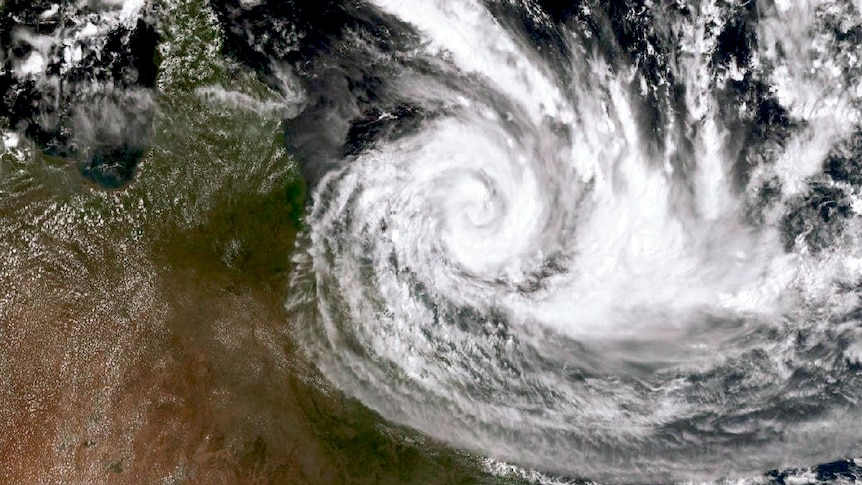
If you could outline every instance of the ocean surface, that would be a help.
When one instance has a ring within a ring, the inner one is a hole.
[[[184,483],[581,483],[854,483],[862,479],[862,319],[862,3],[850,0],[799,1],[297,0],[135,0],[6,2],[0,5],[0,357],[9,368],[0,379],[0,471],[17,483],[67,482]]]

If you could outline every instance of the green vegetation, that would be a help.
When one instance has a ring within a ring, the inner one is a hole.
[[[277,103],[279,98],[251,74],[212,53],[221,47],[215,24],[202,0],[189,0],[175,4],[169,15],[176,20],[167,30],[161,85],[163,93],[156,146],[147,161],[138,187],[147,186],[147,194],[156,200],[170,201],[170,224],[163,226],[162,258],[172,266],[193,268],[213,279],[226,278],[234,284],[267,287],[277,299],[286,298],[286,277],[307,194],[306,188],[294,164],[285,153],[280,124],[273,114],[221,106],[196,94],[196,89],[210,84],[242,93],[259,101]],[[477,460],[438,444],[430,443],[409,430],[393,427],[357,402],[332,391],[325,393],[295,376],[288,379],[289,392],[299,401],[302,415],[331,465],[326,482],[336,483],[449,484],[478,483],[486,479]],[[243,469],[270,470],[273,481],[289,476],[277,458],[284,444],[274,442],[279,437],[260,436],[247,443],[238,465]],[[251,384],[246,395],[264,406],[271,406],[266,392]]]
[[[312,391],[307,393],[302,406],[305,416],[324,447],[332,456],[341,483],[374,484],[464,484],[483,483],[478,463],[466,454],[447,449],[440,444],[430,442],[407,429],[386,424],[375,414],[356,401],[339,395],[331,396]]]
[[[207,4],[201,0],[164,2],[164,17],[161,72],[158,81],[160,92],[154,147],[143,162],[139,179],[131,190],[143,192],[142,196],[151,200],[159,217],[152,221],[156,226],[153,232],[159,234],[155,257],[174,267],[192,268],[209,274],[221,273],[248,283],[282,284],[289,267],[289,257],[299,225],[306,198],[305,186],[294,164],[285,152],[279,119],[275,115],[239,106],[227,106],[202,94],[198,88],[210,88],[276,103],[279,96],[259,82],[253,74],[227,62],[220,56],[221,38],[215,19]]]
[[[235,478],[237,483],[454,484],[510,482],[486,477],[477,459],[388,423],[356,401],[308,382],[322,382],[290,340],[285,305],[290,262],[308,193],[296,165],[286,152],[279,112],[253,106],[276,106],[283,99],[249,72],[221,57],[221,36],[206,0],[163,1],[158,7],[164,20],[153,144],[144,157],[135,182],[119,191],[106,191],[84,184],[73,164],[37,153],[20,159],[5,153],[0,160],[0,223],[0,250],[36,253],[55,276],[79,272],[106,305],[105,315],[122,317],[132,325],[154,327],[153,333],[164,337],[153,352],[167,371],[143,371],[153,389],[173,397],[143,407],[153,423],[201,423],[201,433],[185,439],[210,443],[190,452],[173,443],[160,456],[177,457],[173,481],[195,480],[213,466]],[[113,481],[127,478],[160,457],[118,446],[101,466]],[[140,322],[139,310],[153,303],[116,296],[118,284],[126,290],[148,281],[159,281],[155,291],[167,309],[153,312],[159,319]],[[252,102],[252,108],[206,96],[200,88],[239,95],[234,99]],[[0,273],[0,283],[15,287],[20,275]],[[167,443],[173,430],[156,428],[152,435]],[[110,340],[116,336],[107,332],[98,337]]]

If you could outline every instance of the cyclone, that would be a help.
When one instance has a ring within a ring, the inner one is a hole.
[[[857,162],[860,85],[853,32],[860,28],[859,6],[851,2],[678,2],[607,13],[591,2],[576,3],[564,19],[550,6],[531,2],[374,0],[364,5],[398,46],[370,41],[359,28],[349,37],[350,53],[386,70],[386,85],[347,131],[357,141],[343,150],[297,151],[320,174],[295,259],[290,308],[295,331],[324,377],[386,418],[473,452],[543,472],[615,482],[709,479],[760,473],[770,468],[856,456],[862,448],[858,402],[862,392],[862,341],[858,295],[862,279]],[[643,37],[607,34],[621,23],[643,29]],[[310,103],[311,108],[337,114],[331,103]],[[305,96],[324,84],[317,77]]]

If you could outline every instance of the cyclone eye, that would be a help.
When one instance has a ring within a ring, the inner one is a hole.
[[[650,482],[725,476],[790,458],[828,460],[852,438],[826,439],[841,426],[833,417],[856,416],[845,398],[809,401],[835,385],[843,397],[859,394],[850,361],[856,344],[854,301],[843,288],[856,286],[856,145],[857,95],[818,66],[849,67],[829,57],[845,47],[821,31],[830,15],[813,6],[677,5],[662,10],[647,4],[553,8],[544,2],[500,5],[461,0],[414,3],[371,0],[371,11],[392,26],[389,48],[402,36],[409,47],[396,56],[375,46],[366,50],[386,60],[378,83],[354,98],[343,154],[329,159],[315,193],[305,251],[307,262],[296,271],[316,281],[317,307],[291,306],[324,376],[385,416],[466,449],[532,469],[616,481]],[[816,41],[830,45],[816,61],[785,49]],[[809,455],[799,440],[816,424],[825,443]],[[825,368],[804,360],[812,351],[829,357]],[[780,27],[790,17],[806,19],[791,29]],[[811,108],[821,103],[837,110]]]

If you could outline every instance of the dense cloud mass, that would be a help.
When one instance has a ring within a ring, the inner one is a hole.
[[[266,98],[228,89],[234,78],[195,87],[197,97],[233,109],[276,114],[286,151],[298,163],[311,195],[291,259],[286,306],[291,338],[328,381],[384,418],[485,458],[488,471],[548,482],[582,479],[611,483],[657,483],[742,477],[752,483],[858,481],[862,393],[862,239],[862,130],[861,5],[858,1],[704,0],[602,2],[591,0],[210,0],[213,18],[229,75],[248,72],[269,91]],[[6,149],[28,139],[43,153],[75,166],[82,177],[102,189],[128,188],[153,142],[153,124],[159,113],[160,46],[167,42],[155,19],[172,1],[8,2],[0,5],[0,113]]]
[[[303,21],[301,8],[289,9],[291,33],[280,27],[279,2],[222,6],[228,31],[253,32],[243,45],[263,74],[287,64],[298,75],[307,107],[288,127],[289,141],[316,188],[307,237],[300,245],[292,305],[312,356],[328,378],[388,418],[492,457],[552,472],[618,481],[685,480],[752,473],[772,467],[851,455],[859,448],[857,400],[859,395],[858,286],[859,280],[858,185],[850,179],[858,153],[859,85],[855,34],[861,19],[853,3],[707,2],[670,4],[575,2],[564,6],[527,2],[376,2],[326,6],[327,23]]]

